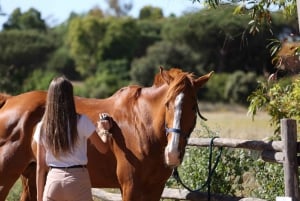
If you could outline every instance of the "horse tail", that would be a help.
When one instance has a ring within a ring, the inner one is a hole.
[[[11,95],[4,93],[0,93],[0,110],[5,103],[6,103],[7,99],[8,99],[12,96]]]

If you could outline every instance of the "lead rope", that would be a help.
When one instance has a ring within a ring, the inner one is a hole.
[[[212,156],[213,142],[215,138],[219,138],[217,137],[213,137],[210,142],[209,151],[209,158],[208,169],[209,173],[206,181],[202,186],[197,189],[193,190],[183,183],[179,175],[177,168],[174,168],[173,171],[172,175],[178,183],[180,183],[183,187],[191,192],[196,192],[202,189],[206,186],[207,186],[208,200],[209,201],[210,201],[211,193],[211,179],[220,160],[221,155],[222,151],[222,147],[219,148],[219,151],[214,164],[212,168]]]

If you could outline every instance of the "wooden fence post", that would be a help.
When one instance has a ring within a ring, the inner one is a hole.
[[[281,119],[281,131],[282,139],[284,146],[283,153],[284,157],[284,161],[283,165],[284,169],[285,196],[291,197],[293,201],[300,201],[299,197],[298,174],[297,152],[297,129],[296,120],[290,119]]]

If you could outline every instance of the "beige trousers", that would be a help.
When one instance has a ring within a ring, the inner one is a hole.
[[[43,195],[43,201],[92,201],[91,185],[88,170],[85,168],[81,167],[79,168],[59,169],[55,168],[51,168],[48,173]]]

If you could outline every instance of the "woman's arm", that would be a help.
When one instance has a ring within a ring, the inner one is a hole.
[[[106,153],[108,150],[108,143],[104,143],[98,135],[97,132],[94,132],[89,138],[91,142],[96,148],[100,153]]]
[[[108,145],[107,141],[111,139],[112,135],[109,131],[109,130],[112,126],[112,118],[108,116],[109,115],[104,113],[99,115],[100,121],[97,122],[97,125],[96,132],[91,135],[89,139],[91,140],[92,144],[96,147],[98,151],[102,153],[106,153],[108,149]]]
[[[44,146],[41,144],[37,144],[37,162],[36,177],[37,195],[37,201],[41,201],[43,200],[43,196],[44,186],[46,182],[46,177],[48,169],[46,162],[46,154]]]

